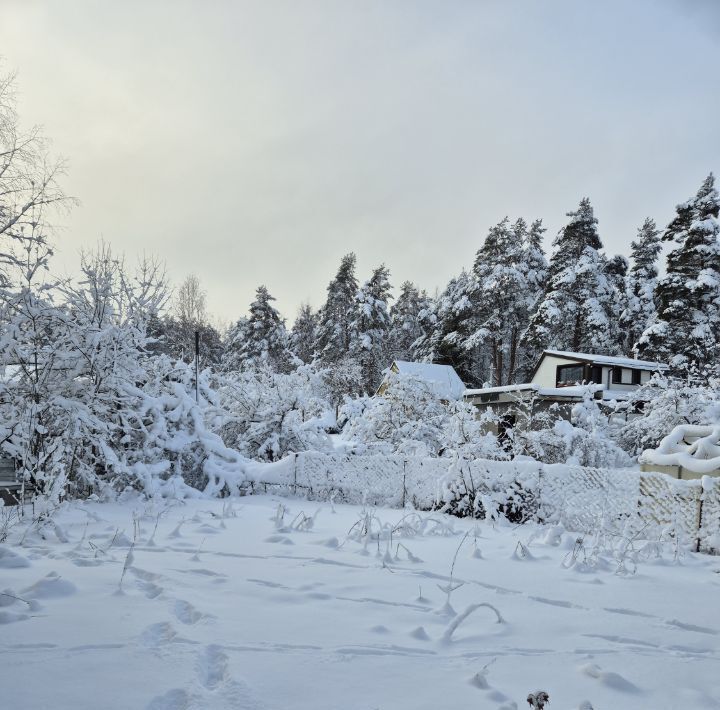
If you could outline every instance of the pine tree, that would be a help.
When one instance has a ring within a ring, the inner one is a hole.
[[[425,292],[420,292],[416,286],[410,281],[405,281],[400,288],[400,294],[390,310],[391,324],[391,335],[390,335],[392,355],[391,359],[412,360],[413,354],[413,344],[425,334],[421,324],[420,314],[429,307],[429,300]]]
[[[542,220],[537,219],[531,225],[525,236],[524,249],[521,266],[525,279],[525,329],[527,329],[531,315],[535,312],[543,295],[548,276],[548,263],[542,245],[543,234],[546,230],[542,225]],[[521,334],[518,381],[528,381],[537,362],[540,352],[529,347]]]
[[[464,270],[459,276],[452,279],[444,291],[434,301],[425,313],[421,312],[420,319],[426,333],[414,344],[415,359],[452,365],[462,380],[470,385],[481,384],[483,376],[489,369],[481,348],[475,344],[469,345],[468,340],[477,329],[474,313],[474,295],[477,289],[477,283],[472,274]]]
[[[467,343],[468,347],[487,348],[491,365],[492,385],[499,386],[514,382],[518,366],[520,336],[526,325],[526,298],[527,286],[523,265],[525,240],[527,236],[527,223],[519,218],[511,228],[507,217],[490,230],[482,247],[477,253],[473,271],[477,284],[473,297],[476,328]]]
[[[637,350],[641,357],[665,361],[679,369],[692,365],[703,366],[715,363],[720,353],[720,224],[717,219],[720,209],[720,198],[714,184],[712,172],[705,180],[694,198],[676,207],[676,215],[664,233],[663,240],[675,242],[676,246],[667,256],[666,276],[659,281],[655,295],[658,306],[657,316],[639,340]]]
[[[226,370],[234,370],[265,365],[278,372],[287,372],[291,367],[291,354],[288,348],[288,336],[283,319],[271,303],[275,300],[269,293],[266,287],[261,285],[256,289],[256,298],[250,306],[250,318],[239,320],[231,331],[228,344],[228,354],[224,362]]]
[[[597,231],[597,222],[589,199],[584,198],[576,211],[568,213],[570,220],[554,240],[554,250],[550,263],[546,288],[531,319],[525,338],[526,346],[537,352],[547,348],[605,354],[617,352],[611,333],[612,289],[605,272],[605,260],[601,253],[602,243]]]
[[[321,311],[315,351],[317,357],[322,364],[334,363],[342,359],[347,355],[350,346],[352,329],[351,325],[356,316],[356,297],[358,286],[355,274],[356,258],[355,253],[349,253],[342,258],[340,266],[336,275],[327,288],[327,300]]]
[[[319,325],[319,318],[317,313],[313,311],[309,304],[305,303],[301,305],[290,335],[290,348],[295,355],[305,363],[309,363],[313,361],[315,353],[314,349]]]
[[[384,264],[373,270],[371,277],[358,291],[356,296],[357,308],[357,315],[352,324],[351,352],[355,355],[361,368],[365,392],[372,395],[380,384],[383,370],[389,366],[390,347],[389,336],[391,322],[388,305],[390,295],[389,270]]]
[[[638,230],[637,240],[631,243],[631,259],[632,265],[626,279],[626,306],[620,318],[620,326],[624,335],[624,352],[628,354],[633,351],[638,340],[654,318],[656,311],[654,296],[658,275],[657,260],[661,250],[661,242],[656,223],[651,218],[647,218]]]
[[[605,271],[611,291],[610,306],[610,332],[614,350],[624,355],[630,355],[632,343],[628,347],[627,338],[627,333],[621,325],[621,319],[628,306],[627,287],[627,281],[629,264],[627,258],[621,255],[615,255],[606,261]]]

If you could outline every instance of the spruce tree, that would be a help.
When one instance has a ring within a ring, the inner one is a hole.
[[[632,353],[640,337],[655,317],[656,311],[654,296],[658,275],[657,260],[661,250],[660,234],[655,222],[651,218],[647,218],[637,232],[637,239],[631,243],[631,266],[626,279],[626,306],[620,318],[620,326],[624,336],[624,352],[628,354]]]
[[[720,209],[720,198],[714,184],[712,172],[705,180],[694,198],[676,207],[676,215],[663,235],[663,240],[674,242],[675,248],[668,254],[666,274],[658,283],[655,294],[658,310],[656,318],[639,339],[637,350],[641,357],[667,362],[679,370],[692,366],[702,367],[716,363],[720,349],[720,224],[717,219]]]
[[[531,225],[525,236],[521,268],[525,279],[525,329],[527,329],[531,316],[535,311],[544,292],[548,276],[548,263],[542,245],[543,235],[546,230],[542,225],[542,220],[536,219]],[[527,343],[521,334],[518,381],[528,381],[537,362],[540,352],[528,347]]]
[[[357,280],[355,275],[356,257],[354,253],[349,253],[342,258],[340,266],[336,275],[327,287],[327,299],[320,313],[320,319],[315,347],[315,353],[320,362],[324,364],[329,364],[337,362],[347,356],[350,347],[352,328],[352,324],[355,319],[357,310],[356,296],[358,288]]]
[[[225,368],[234,370],[249,367],[267,366],[272,370],[278,372],[288,372],[291,368],[292,357],[288,347],[288,336],[284,321],[271,303],[276,299],[270,295],[266,287],[261,285],[256,289],[256,297],[250,307],[250,316],[246,319],[240,319],[232,330],[228,340],[228,351],[225,361]]]
[[[584,197],[576,211],[568,213],[570,220],[560,231],[553,243],[554,250],[550,262],[546,289],[532,317],[525,336],[526,347],[537,352],[547,348],[604,354],[614,354],[618,350],[612,338],[611,321],[613,291],[606,274],[606,262],[601,252],[602,244],[597,231],[597,223],[590,200]]]
[[[384,264],[373,270],[371,277],[358,291],[356,296],[357,314],[351,326],[352,331],[351,352],[356,358],[361,369],[365,393],[371,394],[375,392],[380,384],[383,370],[389,366],[390,348],[389,336],[391,323],[388,302],[390,298],[389,270]]]
[[[313,311],[309,304],[305,303],[301,305],[290,335],[290,348],[297,357],[305,363],[310,363],[314,359],[315,353],[315,345],[319,323],[319,318],[317,313]]]

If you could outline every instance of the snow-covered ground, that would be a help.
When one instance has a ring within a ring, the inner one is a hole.
[[[178,502],[163,510],[134,498],[117,504],[68,503],[45,526],[15,526],[0,554],[0,707],[16,709],[171,710],[224,708],[318,710],[415,710],[523,708],[529,691],[548,690],[552,708],[707,710],[720,707],[720,614],[717,609],[720,563],[714,557],[647,548],[634,574],[615,574],[619,562],[610,555],[593,555],[589,539],[575,556],[576,536],[558,529],[478,523],[425,513],[327,505],[259,496],[230,500]],[[445,591],[458,545],[452,580],[450,610]],[[362,535],[368,523],[383,539]],[[394,527],[391,547],[387,530]]]

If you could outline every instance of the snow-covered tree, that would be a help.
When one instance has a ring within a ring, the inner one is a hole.
[[[171,312],[162,317],[156,316],[149,325],[149,330],[157,340],[152,349],[166,354],[175,359],[180,359],[187,363],[193,363],[195,359],[196,332],[199,338],[200,364],[202,368],[208,365],[218,365],[222,359],[223,351],[222,337],[216,328],[211,324],[206,308],[206,294],[198,277],[190,274],[178,288],[173,300]]]
[[[392,356],[390,359],[413,360],[413,344],[424,335],[421,318],[421,313],[429,307],[429,300],[425,292],[421,292],[411,281],[405,281],[400,288],[400,292],[397,299],[390,309],[391,325],[391,332],[390,336]]]
[[[315,346],[319,324],[319,314],[314,311],[309,304],[305,303],[301,305],[291,331],[290,336],[290,348],[294,355],[306,364],[313,361],[315,354]]]
[[[473,298],[477,288],[477,282],[471,273],[464,271],[458,276],[452,279],[446,288],[420,317],[425,333],[414,345],[415,359],[452,365],[463,381],[472,384],[481,384],[488,370],[487,358],[483,358],[482,347],[475,345],[469,346],[468,340],[476,329],[476,322]]]
[[[364,391],[368,394],[374,393],[380,384],[383,370],[390,365],[391,347],[389,336],[391,323],[388,303],[391,297],[390,292],[389,271],[384,264],[373,270],[371,277],[358,291],[356,297],[356,316],[351,325],[351,335],[350,352],[356,358],[362,373]]]
[[[387,386],[381,396],[348,399],[340,413],[340,418],[344,423],[342,438],[354,446],[356,453],[401,454],[411,456],[457,456],[468,459],[479,458],[503,459],[507,457],[494,434],[487,432],[487,418],[478,417],[475,407],[462,402],[445,403],[438,392],[424,380],[414,375],[399,373],[389,373],[386,382]]]
[[[342,434],[344,440],[355,443],[357,453],[368,453],[403,454],[417,456],[439,456],[446,445],[444,435],[448,411],[435,390],[425,381],[413,375],[390,373],[384,395],[356,400],[349,400],[340,412],[340,418],[346,421]]]
[[[631,354],[640,337],[655,317],[656,310],[654,295],[658,277],[657,262],[661,249],[661,241],[656,224],[651,218],[647,218],[638,230],[636,240],[631,243],[631,266],[626,279],[625,295],[626,304],[619,321],[624,337],[624,354]]]
[[[356,320],[357,306],[356,297],[358,285],[355,273],[356,257],[354,253],[349,253],[342,258],[337,274],[327,287],[327,299],[320,313],[320,319],[315,348],[316,355],[320,362],[324,364],[336,362],[346,356],[349,350],[352,336],[352,323]]]
[[[613,341],[611,324],[613,293],[612,285],[607,278],[605,260],[601,253],[602,243],[597,231],[597,222],[589,199],[584,198],[576,211],[568,213],[570,220],[561,230],[553,243],[554,250],[550,262],[546,289],[532,317],[525,338],[528,347],[536,351],[546,348],[602,353],[613,353],[618,350]]]
[[[332,445],[326,430],[335,424],[334,414],[324,396],[325,384],[322,374],[311,365],[302,365],[290,373],[278,373],[265,366],[231,374],[224,378],[219,390],[221,404],[229,416],[221,429],[225,442],[245,456],[256,460],[275,461],[290,453],[309,450],[330,452]]]
[[[610,303],[610,332],[613,345],[611,349],[624,355],[631,353],[633,343],[628,343],[627,333],[621,324],[622,315],[626,312],[628,304],[627,285],[629,263],[623,255],[614,255],[605,262],[605,271],[611,292]]]
[[[465,344],[467,348],[485,348],[489,352],[492,385],[497,386],[514,383],[520,359],[520,337],[527,324],[527,286],[524,264],[527,224],[520,218],[511,226],[507,217],[490,230],[482,247],[477,253],[473,271],[477,284],[473,295],[475,330]]]
[[[526,331],[531,315],[535,312],[546,285],[548,273],[548,263],[542,245],[543,235],[546,230],[542,224],[542,220],[536,219],[531,225],[525,236],[521,266],[525,281],[525,290],[522,295],[525,301],[524,327]],[[517,381],[528,381],[541,353],[528,347],[522,331],[521,336]]]
[[[223,361],[223,369],[234,370],[265,365],[278,372],[286,372],[291,368],[292,356],[289,349],[289,340],[284,321],[272,303],[275,299],[269,293],[265,286],[259,286],[256,291],[256,297],[250,306],[249,318],[239,320],[231,330],[228,336],[227,351]]]
[[[632,455],[637,455],[646,449],[652,449],[676,426],[682,424],[703,425],[720,423],[720,378],[709,373],[704,373],[694,370],[691,375],[680,378],[664,373],[655,374],[650,381],[633,392],[629,400],[623,404],[622,409],[627,412],[627,420],[620,433],[620,442],[624,449]]]
[[[676,215],[663,235],[663,240],[673,242],[676,247],[668,254],[666,274],[658,283],[655,295],[658,309],[656,317],[637,342],[637,353],[644,358],[668,362],[679,370],[693,364],[702,366],[717,362],[720,352],[720,224],[718,217],[720,210],[720,197],[715,187],[714,175],[710,174],[705,180],[694,198],[677,206]]]

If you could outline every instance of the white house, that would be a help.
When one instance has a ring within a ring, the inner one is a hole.
[[[533,401],[539,408],[546,409],[555,403],[558,416],[569,417],[571,405],[582,400],[586,392],[584,385],[594,385],[594,398],[606,402],[619,401],[627,398],[630,393],[650,380],[654,372],[669,369],[665,364],[622,357],[549,350],[545,349],[532,375],[530,382],[522,384],[466,390],[464,396],[465,400],[479,407],[490,406],[508,419],[510,424],[514,423],[514,408],[521,404]]]

